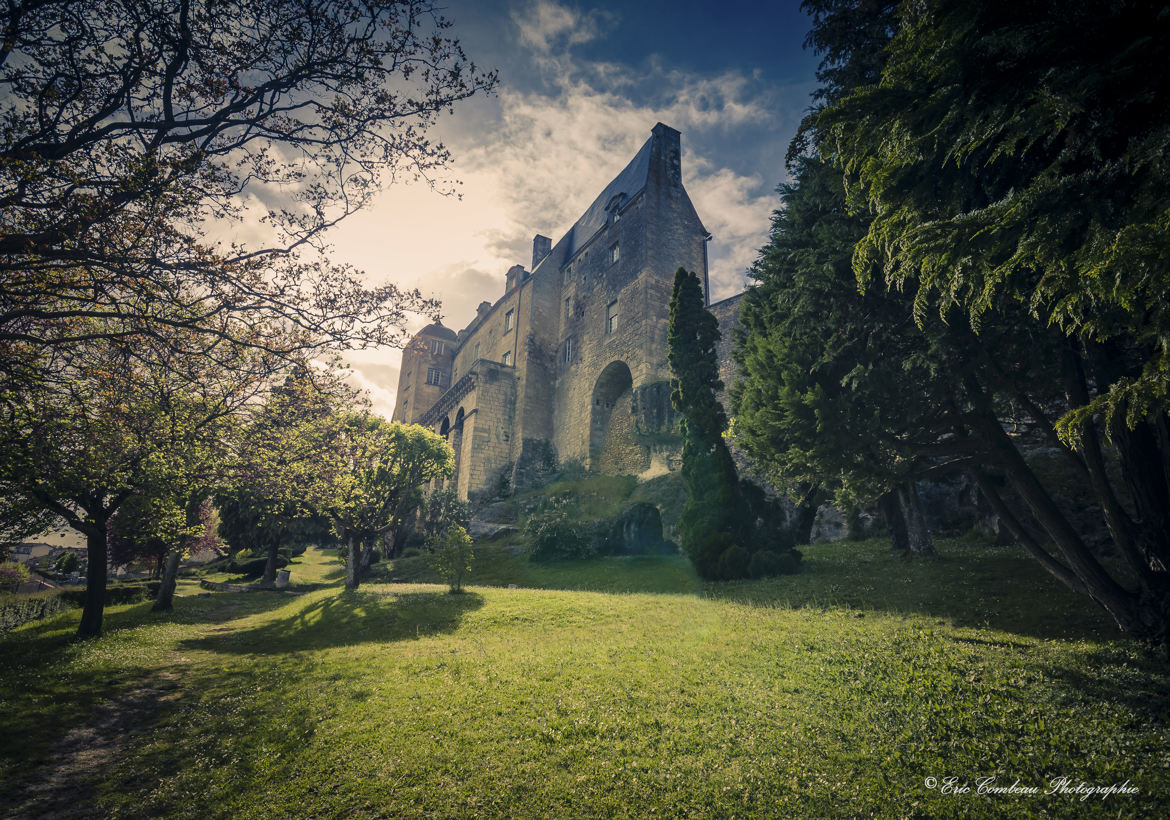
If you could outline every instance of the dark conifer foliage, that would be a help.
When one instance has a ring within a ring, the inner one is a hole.
[[[1156,3],[959,2],[950,0],[898,5],[844,0],[813,0],[805,4],[816,22],[808,41],[824,56],[818,109],[806,120],[789,156],[794,175],[754,273],[759,285],[745,300],[739,357],[743,378],[735,391],[737,439],[782,483],[819,476],[847,494],[875,497],[933,472],[966,469],[1017,540],[1063,582],[1102,604],[1126,632],[1164,645],[1170,637],[1170,437],[1167,359],[1170,250],[1165,191],[1170,189],[1170,88],[1165,71],[1170,16]],[[1055,497],[1075,484],[1094,496],[1124,571],[1109,565],[1073,524]],[[1042,450],[1065,466],[1057,481],[1037,474],[1031,459]]]
[[[668,339],[669,359],[673,374],[671,399],[674,406],[683,416],[683,477],[690,494],[679,523],[682,545],[701,576],[710,579],[746,578],[752,571],[752,553],[760,547],[783,548],[774,537],[767,545],[757,527],[758,511],[753,509],[739,482],[736,466],[723,436],[728,424],[726,414],[716,395],[723,387],[718,375],[716,345],[721,335],[715,318],[705,307],[698,277],[682,268],[677,271],[670,305]],[[790,550],[785,555],[754,563],[758,574],[773,574],[794,569],[799,556]]]

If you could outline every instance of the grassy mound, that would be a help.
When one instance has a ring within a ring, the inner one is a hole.
[[[172,618],[151,615],[146,604],[112,608],[105,637],[81,644],[70,639],[75,614],[18,629],[0,639],[0,769],[2,814],[140,817],[709,816],[830,817],[1158,816],[1170,788],[1167,670],[1117,636],[1097,608],[1062,591],[1017,551],[941,542],[938,562],[904,562],[878,543],[811,546],[802,575],[716,586],[697,582],[681,558],[608,559],[577,565],[528,566],[503,550],[485,556],[467,595],[420,583],[372,584],[353,595],[341,592],[336,559],[311,550],[292,573],[303,594],[184,593]],[[989,776],[999,784],[1047,787],[1054,776],[1104,786],[1130,781],[1139,793],[1081,800],[1076,794],[978,795],[975,778]],[[971,785],[969,794],[945,794],[926,779],[952,776]],[[425,571],[407,560],[390,571],[422,579]]]

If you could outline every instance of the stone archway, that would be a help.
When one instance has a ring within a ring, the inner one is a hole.
[[[649,467],[649,452],[635,437],[635,424],[632,401],[632,375],[627,363],[615,360],[605,367],[596,381],[592,396],[590,418],[589,466],[593,471],[611,474],[638,474]]]

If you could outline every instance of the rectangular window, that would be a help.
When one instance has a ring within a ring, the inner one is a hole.
[[[617,301],[613,301],[607,306],[606,321],[606,333],[611,334],[616,330],[618,318]]]
[[[504,333],[508,332],[512,330],[514,325],[514,310],[509,310],[505,316],[505,320]]]
[[[507,365],[512,365],[512,351],[505,351],[502,356],[501,360],[502,364]]]
[[[445,345],[443,341],[439,340],[432,340],[432,352],[434,356],[443,355],[445,351]]]
[[[567,322],[570,318],[570,298],[566,297],[564,300],[564,318]]]
[[[613,264],[619,261],[620,255],[619,244],[615,242],[610,248],[610,263]]]
[[[480,344],[481,343],[477,342],[474,347],[474,359],[476,360],[480,359]]]
[[[437,368],[428,368],[426,382],[429,385],[438,385],[441,383],[442,375],[442,371]]]
[[[563,363],[568,364],[572,362],[573,353],[572,338],[565,339],[563,351]]]

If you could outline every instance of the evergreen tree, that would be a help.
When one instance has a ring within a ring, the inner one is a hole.
[[[1166,104],[1160,29],[1170,22],[1150,4],[1130,1],[1105,8],[1038,2],[871,4],[848,0],[809,2],[818,26],[809,39],[823,55],[821,108],[806,121],[793,153],[807,150],[755,271],[760,285],[745,299],[736,431],[748,450],[784,480],[825,474],[853,493],[884,496],[933,471],[966,469],[1014,535],[1054,576],[1103,605],[1126,631],[1161,643],[1170,638],[1169,546],[1164,365],[1167,299],[1164,220]],[[1058,487],[1044,484],[1025,459],[1026,443],[1044,443],[1072,468],[1061,480],[1092,488],[1126,569],[1120,573],[1099,560],[1053,498]],[[1030,524],[1001,490],[1004,484],[1029,507]]]
[[[715,317],[705,308],[699,279],[681,267],[676,274],[670,306],[668,336],[669,362],[673,371],[671,401],[683,417],[683,454],[682,475],[690,494],[679,523],[682,545],[701,577],[711,579],[745,577],[748,573],[749,553],[754,541],[755,518],[741,490],[734,461],[722,436],[728,425],[726,414],[715,394],[724,387],[719,378],[715,347],[721,335]]]

